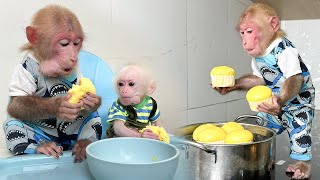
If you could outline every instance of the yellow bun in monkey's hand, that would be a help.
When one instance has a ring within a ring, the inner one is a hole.
[[[217,66],[212,69],[210,73],[211,79],[212,87],[230,87],[234,86],[235,82],[235,72],[233,68],[226,66]]]
[[[235,144],[248,143],[253,142],[253,134],[248,130],[242,129],[244,130],[239,129],[237,130],[235,130],[227,134],[225,138],[225,143],[228,144]]]
[[[90,92],[91,93],[96,94],[96,90],[94,84],[88,78],[82,77],[79,81],[79,85],[75,85],[75,83],[70,90],[67,92],[73,96],[68,100],[71,104],[75,104],[79,102],[86,94]]]
[[[251,110],[254,111],[258,112],[257,107],[257,106],[263,102],[267,103],[271,105],[273,104],[272,99],[272,91],[269,87],[261,85],[251,88],[248,92],[247,91],[246,98],[249,104]]]
[[[167,142],[165,143],[170,143],[170,139],[168,134],[163,127],[155,126],[147,126],[138,132],[142,133],[147,129],[151,130],[154,134],[158,135],[160,141]]]

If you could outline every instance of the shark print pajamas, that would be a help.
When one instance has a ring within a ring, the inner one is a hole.
[[[298,95],[289,100],[281,109],[281,113],[277,116],[272,116],[272,115],[260,112],[258,115],[267,120],[266,126],[275,130],[279,134],[286,130],[288,133],[290,140],[290,158],[304,161],[312,159],[311,150],[311,131],[312,121],[314,117],[314,107],[315,91],[309,71],[299,55],[297,50],[289,40],[285,38],[278,38],[272,42],[263,56],[254,58],[252,60],[252,64],[253,74],[261,78],[263,78],[267,86],[271,88],[274,94],[278,95],[285,80],[293,75],[302,74],[304,81]]]
[[[102,130],[101,119],[97,111],[92,113],[79,116],[74,122],[67,122],[55,117],[30,121],[28,121],[21,119],[15,119],[9,116],[3,125],[6,138],[7,147],[14,155],[25,154],[31,154],[36,153],[37,147],[46,142],[56,142],[56,144],[63,147],[63,150],[71,150],[76,141],[82,139],[87,139],[93,142],[101,139]],[[67,77],[59,78],[49,78],[44,76],[39,73],[39,64],[32,54],[27,54],[21,64],[19,64],[14,73],[9,88],[9,96],[27,96],[32,95],[49,98],[62,96],[65,95],[72,86],[72,84],[76,84],[82,74],[77,70]]]

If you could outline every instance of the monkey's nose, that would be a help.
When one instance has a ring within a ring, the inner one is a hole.
[[[74,57],[72,57],[69,59],[73,62],[77,62],[78,59]]]

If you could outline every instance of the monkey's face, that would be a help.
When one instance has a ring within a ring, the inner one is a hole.
[[[53,46],[53,50],[52,55],[49,59],[44,60],[40,65],[40,71],[45,75],[51,77],[58,77],[70,75],[74,69],[77,65],[78,61],[78,54],[82,46],[82,43],[83,39],[81,36],[77,35],[73,32],[70,32],[66,33],[59,33],[55,36],[54,37],[52,42]]]
[[[261,34],[259,29],[257,25],[251,22],[245,21],[239,26],[239,32],[242,39],[242,45],[245,51],[250,55],[254,57],[256,57],[262,55],[263,51],[260,40],[260,36]]]
[[[119,98],[120,102],[124,105],[135,105],[140,103],[146,94],[146,88],[144,80],[140,75],[139,72],[129,70],[125,73],[121,74],[117,82],[117,86],[118,92],[120,97]]]

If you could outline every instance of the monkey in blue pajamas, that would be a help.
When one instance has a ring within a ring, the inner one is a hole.
[[[78,54],[81,49],[84,38],[84,34],[80,23],[75,14],[68,9],[58,5],[48,5],[36,12],[32,20],[31,25],[26,27],[26,34],[28,42],[20,49],[27,53],[22,61],[17,67],[14,72],[9,87],[9,92],[10,100],[7,109],[8,117],[4,124],[4,129],[6,137],[7,148],[15,155],[35,153],[44,154],[58,158],[63,152],[63,150],[72,150],[75,162],[80,162],[86,158],[86,150],[87,145],[100,139],[102,131],[101,119],[97,111],[101,103],[101,98],[93,93],[89,93],[76,104],[72,104],[67,101],[72,96],[67,93],[73,84],[77,84],[82,75],[78,66]]]
[[[287,167],[286,171],[294,173],[292,178],[297,179],[309,178],[311,169],[311,128],[314,112],[315,89],[308,69],[304,63],[295,46],[285,37],[285,33],[280,27],[280,21],[275,10],[265,4],[255,3],[244,10],[240,16],[237,27],[242,39],[242,45],[244,49],[252,58],[251,66],[253,70],[253,74],[249,74],[236,79],[234,87],[222,88],[215,88],[221,95],[236,90],[247,90],[258,85],[265,85],[272,89],[273,93],[272,100],[274,104],[261,103],[257,108],[259,112],[258,115],[268,120],[266,126],[275,130],[280,133],[287,130],[290,140],[290,158],[294,159],[295,163]]]

